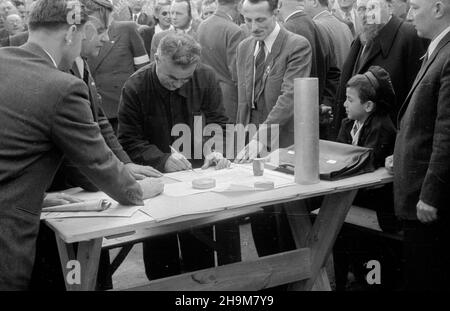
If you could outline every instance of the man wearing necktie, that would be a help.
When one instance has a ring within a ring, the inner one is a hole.
[[[450,290],[450,249],[450,212],[449,208],[450,196],[450,100],[450,0],[411,0],[410,16],[419,36],[431,40],[427,53],[423,59],[423,65],[399,111],[398,118],[399,128],[394,153],[394,191],[396,214],[403,221],[405,262],[406,290]]]
[[[279,137],[273,137],[270,143],[258,141],[257,135],[249,137],[250,143],[240,151],[236,158],[236,162],[241,163],[252,160],[265,150],[269,150],[278,140],[280,147],[286,147],[294,144],[294,137],[293,114],[294,110],[293,93],[294,78],[310,77],[312,53],[310,44],[306,38],[287,31],[277,23],[278,7],[278,0],[244,0],[242,7],[242,14],[252,35],[240,43],[237,52],[238,104],[237,123],[245,126],[253,124],[257,127],[263,124],[279,126]],[[289,234],[286,217],[281,218],[284,225],[280,226],[279,218],[275,216],[273,208],[267,208],[262,215],[252,217],[252,228],[258,255],[263,256],[285,249],[283,245],[284,239],[280,239],[280,235]],[[259,128],[259,137],[263,136],[264,128]]]

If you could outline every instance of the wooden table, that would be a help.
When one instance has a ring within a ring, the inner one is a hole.
[[[206,214],[200,214],[179,217],[156,223],[151,217],[140,211],[129,218],[106,218],[56,219],[46,220],[47,224],[55,231],[61,263],[67,290],[94,290],[95,288],[102,244],[108,243],[105,237],[135,234],[147,237],[182,231],[256,213],[266,206],[283,203],[287,214],[297,248],[296,250],[258,258],[250,240],[242,243],[244,253],[242,262],[192,272],[153,281],[133,290],[257,290],[289,283],[294,290],[330,290],[330,285],[324,267],[358,189],[385,184],[393,181],[391,177],[384,168],[374,172],[334,182],[322,181],[318,184],[309,186],[294,185],[268,191],[250,193],[231,198],[221,194],[210,192],[179,198],[185,204],[202,204],[214,202],[214,206],[226,208],[231,206],[235,208]],[[310,222],[309,214],[301,200],[318,196],[325,196],[314,224]],[[80,283],[70,281],[74,270],[73,260],[78,260],[80,271]],[[167,198],[169,203],[173,198]]]

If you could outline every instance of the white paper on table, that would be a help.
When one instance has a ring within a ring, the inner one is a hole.
[[[223,193],[230,192],[257,191],[266,191],[263,189],[253,187],[255,182],[273,181],[275,189],[295,184],[294,183],[294,176],[268,170],[265,170],[263,176],[254,176],[252,167],[247,165],[233,165],[230,169],[216,170],[212,168],[205,170],[185,171],[168,174],[168,177],[179,180],[181,182],[170,184],[165,186],[165,195],[175,197],[179,197],[193,195],[205,192],[219,192]],[[191,181],[198,178],[214,178],[216,181],[216,187],[209,189],[194,189]]]

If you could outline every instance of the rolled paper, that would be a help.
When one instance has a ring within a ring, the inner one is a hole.
[[[107,200],[103,199],[101,200],[96,200],[73,203],[57,206],[43,208],[41,212],[80,212],[95,211],[97,212],[105,210],[111,206],[111,202]]]
[[[294,174],[296,183],[301,184],[314,184],[319,182],[319,101],[318,78],[298,78],[294,80],[294,119],[295,169]]]
[[[200,179],[195,179],[192,181],[192,185],[194,189],[199,189],[201,190],[214,188],[216,185],[216,180],[213,178],[198,178]]]

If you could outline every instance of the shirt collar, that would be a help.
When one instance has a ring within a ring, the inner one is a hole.
[[[323,10],[325,11],[320,12],[313,17],[313,20],[315,20],[322,16],[331,16],[331,13],[327,10]]]
[[[266,58],[271,52],[271,50],[274,43],[281,29],[281,28],[277,22],[276,25],[274,29],[264,40],[265,48],[267,53],[266,54]],[[259,50],[259,45],[260,44],[256,45],[254,56],[255,56],[258,54]]]
[[[286,17],[284,21],[286,23],[290,17],[292,17],[294,14],[299,13],[304,11],[302,10],[297,10],[293,12]]]
[[[83,78],[84,72],[84,63],[82,58],[81,57],[77,57],[75,60],[76,65],[80,74],[81,78]]]
[[[430,57],[433,53],[442,39],[450,32],[450,26],[443,31],[434,39],[433,39],[429,45],[428,50],[428,58],[430,58]]]
[[[57,67],[58,69],[58,66],[56,62],[50,53],[43,48],[41,47],[45,53],[49,56],[53,63],[56,69]]]

